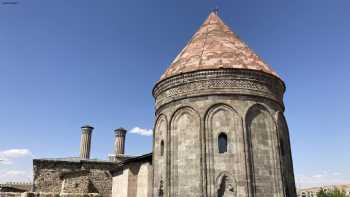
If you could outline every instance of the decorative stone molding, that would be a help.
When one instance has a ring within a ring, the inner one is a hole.
[[[259,71],[255,71],[244,69],[220,69],[218,70],[207,70],[181,74],[158,82],[153,89],[153,95],[156,100],[156,107],[157,109],[164,105],[173,101],[196,96],[215,95],[246,95],[262,97],[273,100],[283,106],[283,94],[285,90],[284,82],[276,76],[270,75]]]

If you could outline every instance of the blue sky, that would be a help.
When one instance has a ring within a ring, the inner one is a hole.
[[[88,123],[94,126],[92,150],[92,157],[105,159],[113,148],[113,130],[121,126],[130,129],[137,127],[148,130],[153,127],[154,115],[154,101],[151,94],[152,87],[170,63],[217,4],[220,8],[220,14],[224,21],[258,54],[277,71],[287,84],[287,90],[285,95],[286,115],[290,128],[295,172],[299,186],[350,182],[350,160],[348,156],[350,132],[348,127],[350,106],[348,102],[350,98],[349,86],[350,58],[350,0],[268,0],[264,1],[258,0],[151,0],[130,0],[126,1],[114,0],[95,1],[85,0],[59,1],[19,0],[17,5],[3,4],[4,0],[0,0],[0,156],[4,161],[0,165],[0,182],[12,180],[29,180],[31,173],[31,158],[75,156],[79,154],[80,126]],[[126,148],[127,154],[139,154],[151,152],[152,137],[128,133]]]

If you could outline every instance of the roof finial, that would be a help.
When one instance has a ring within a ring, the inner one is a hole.
[[[214,10],[213,8],[213,14],[214,12],[217,16],[219,12],[219,7],[217,5]]]

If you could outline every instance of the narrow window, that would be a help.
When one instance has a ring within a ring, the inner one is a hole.
[[[220,133],[218,137],[218,145],[219,153],[223,153],[227,152],[227,135],[224,133]]]
[[[161,156],[163,156],[164,152],[164,141],[162,140],[160,145],[161,147],[160,146],[161,150]]]

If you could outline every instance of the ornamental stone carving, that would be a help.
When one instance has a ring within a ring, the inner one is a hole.
[[[283,95],[285,88],[284,83],[277,77],[265,73],[236,69],[223,69],[221,70],[213,70],[199,71],[191,73],[186,73],[180,76],[175,76],[161,81],[157,83],[153,91],[153,93],[156,99],[156,107],[158,108],[167,103],[184,98],[198,96],[218,94],[231,95],[247,95],[263,97],[274,101],[283,106]]]

